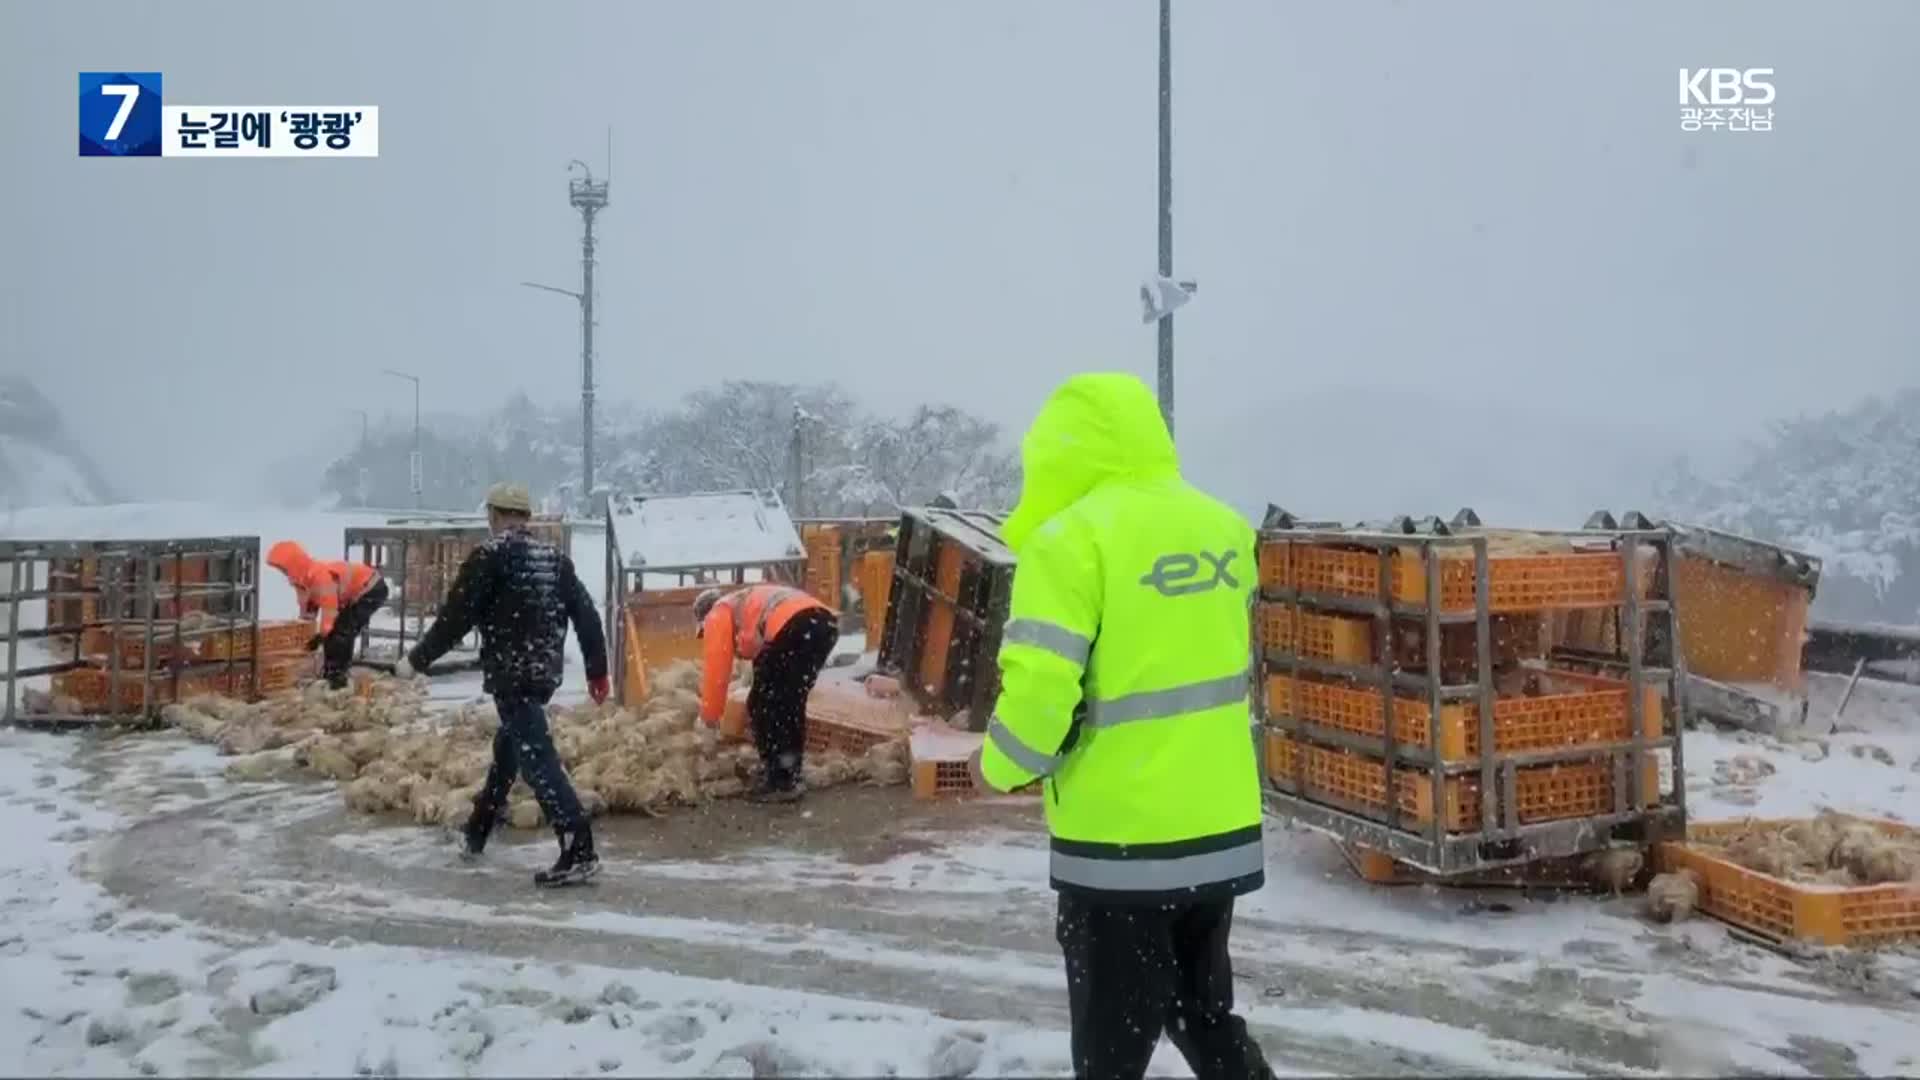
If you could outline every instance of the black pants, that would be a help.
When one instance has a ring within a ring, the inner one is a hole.
[[[517,775],[525,778],[549,823],[557,831],[570,833],[586,824],[582,807],[554,747],[544,710],[550,694],[537,696],[496,696],[494,702],[501,722],[493,743],[493,759],[481,790],[474,799],[474,817],[469,827],[481,833],[492,830]]]
[[[323,642],[323,676],[332,688],[338,689],[346,686],[348,670],[353,656],[355,640],[366,627],[375,613],[384,605],[389,595],[388,587],[384,579],[377,579],[367,591],[339,612],[331,629]]]
[[[1232,898],[1166,907],[1106,905],[1065,890],[1059,894],[1056,934],[1065,958],[1072,1031],[1071,1046],[1076,1078],[1142,1078],[1163,1029],[1200,1080],[1273,1076],[1243,1020],[1233,1012],[1232,973],[1228,947],[1233,907]]]
[[[769,787],[791,788],[798,780],[804,755],[807,699],[838,638],[838,626],[830,611],[812,607],[793,616],[755,659],[747,710],[754,741],[762,759]]]

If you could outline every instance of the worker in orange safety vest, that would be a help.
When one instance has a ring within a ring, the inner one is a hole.
[[[345,688],[355,640],[389,597],[389,588],[376,569],[361,563],[336,560],[315,560],[297,541],[283,540],[270,547],[266,562],[282,573],[294,588],[301,618],[309,620],[318,618],[318,631],[305,643],[308,652],[324,647],[322,674],[332,689]]]
[[[747,796],[752,802],[793,802],[801,796],[800,774],[804,749],[807,701],[820,671],[826,664],[838,639],[838,613],[801,589],[764,582],[725,593],[718,589],[706,589],[695,599],[694,614],[705,643],[700,712],[704,722],[715,725],[723,713],[735,657],[754,663],[754,676],[746,704],[750,729],[764,769],[760,780]]]

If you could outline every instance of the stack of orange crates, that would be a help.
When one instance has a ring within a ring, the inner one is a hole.
[[[1427,671],[1427,568],[1417,545],[1388,549],[1385,590],[1400,610],[1383,646],[1374,616],[1321,611],[1284,602],[1263,602],[1255,625],[1269,656],[1265,689],[1268,715],[1290,717],[1304,727],[1304,738],[1270,727],[1265,741],[1269,782],[1291,795],[1375,820],[1388,820],[1390,804],[1403,825],[1424,830],[1438,818],[1447,833],[1479,832],[1483,818],[1478,771],[1455,771],[1436,786],[1429,767],[1401,760],[1388,791],[1386,709],[1376,664],[1414,673]],[[1544,663],[1550,643],[1548,613],[1616,608],[1623,598],[1624,560],[1618,551],[1576,551],[1569,545],[1563,550],[1489,551],[1489,606],[1494,684],[1494,754],[1509,754],[1631,742],[1630,685],[1623,680],[1554,669]],[[1373,603],[1383,596],[1380,551],[1267,538],[1258,552],[1262,586]],[[1615,808],[1613,775],[1604,758],[1583,761],[1519,766],[1515,773],[1516,820],[1523,824],[1605,815]],[[1480,704],[1467,700],[1442,704],[1437,726],[1438,758],[1449,765],[1480,760]],[[1461,546],[1435,549],[1441,613],[1456,618],[1475,612],[1473,548]],[[1394,744],[1418,759],[1434,747],[1436,725],[1426,694],[1396,687],[1391,704]],[[1440,681],[1453,686],[1477,679],[1476,630],[1470,621],[1440,625]],[[1644,686],[1640,703],[1648,740],[1664,735],[1663,699],[1656,689]],[[1651,752],[1644,757],[1640,788],[1643,806],[1658,801],[1659,764]],[[1293,671],[1275,652],[1352,668]],[[1377,754],[1351,749],[1353,737],[1379,741]],[[1642,595],[1654,573],[1642,564]]]

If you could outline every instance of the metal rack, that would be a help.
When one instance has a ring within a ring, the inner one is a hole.
[[[156,720],[161,707],[182,697],[182,679],[214,686],[236,696],[255,697],[257,692],[259,539],[255,536],[153,540],[0,540],[0,574],[5,576],[5,722],[22,726],[63,727],[129,720]],[[103,708],[29,713],[21,710],[22,680],[85,669],[104,671],[106,688]],[[190,658],[192,645],[210,637],[245,633],[251,641],[248,649],[228,648],[220,659]],[[22,644],[45,642],[51,652],[66,651],[65,658],[22,666]],[[123,648],[137,642],[141,653],[138,669],[123,663]],[[37,600],[43,606],[37,627],[26,609]],[[102,660],[89,659],[89,645],[104,644]]]
[[[356,660],[373,665],[391,664],[423,636],[453,583],[464,557],[488,539],[489,529],[483,524],[415,522],[345,528],[343,544],[346,558],[375,568],[389,584],[391,594],[380,611],[393,614],[395,626],[374,626],[371,619],[356,641]],[[470,633],[447,657],[435,663],[436,672],[466,671],[478,665],[478,650]],[[374,641],[394,643],[391,656],[374,653]]]
[[[729,553],[704,562],[698,555],[679,554],[666,564],[636,563],[628,558],[619,533],[619,518],[630,515],[611,497],[606,504],[604,562],[605,579],[604,616],[613,684],[625,701],[632,650],[629,635],[641,635],[643,619],[660,623],[662,610],[675,610],[675,621],[684,613],[685,636],[680,649],[688,655],[696,654],[692,605],[699,593],[710,587],[739,586],[758,581],[774,581],[803,587],[807,562],[805,551],[776,493],[747,491],[652,497],[656,502],[732,498],[761,505],[765,511],[752,517],[764,534],[753,539],[767,542],[734,547]],[[649,575],[675,578],[673,586],[646,585]],[[625,501],[628,507],[647,498]]]
[[[896,517],[810,517],[793,519],[808,555],[807,586],[823,602],[840,611],[842,633],[854,628],[864,628],[866,598],[853,589],[853,602],[848,602],[848,587],[856,583],[859,560],[870,550],[892,550],[894,541],[891,534],[900,519]],[[816,542],[821,535],[834,536],[833,553],[836,563],[833,569],[817,565],[822,553]],[[823,596],[815,587],[821,577],[839,586]]]
[[[898,676],[923,707],[943,716],[967,709],[970,730],[985,731],[999,688],[998,653],[1010,603],[1015,557],[999,536],[1006,514],[931,507],[906,510],[901,517],[884,633],[878,645],[877,666]]]
[[[1274,785],[1263,745],[1260,766],[1268,800],[1282,812],[1314,828],[1436,874],[1461,873],[1592,851],[1620,839],[1643,843],[1684,832],[1684,763],[1679,735],[1688,712],[1684,664],[1677,660],[1656,676],[1645,653],[1649,617],[1665,623],[1665,641],[1676,640],[1670,581],[1672,533],[1652,526],[1529,532],[1609,544],[1625,567],[1617,610],[1627,632],[1620,633],[1631,737],[1627,740],[1507,753],[1497,751],[1489,547],[1477,517],[1464,510],[1450,525],[1432,517],[1418,524],[1404,517],[1382,527],[1348,529],[1300,523],[1275,508],[1260,531],[1260,541],[1371,550],[1378,562],[1379,595],[1363,598],[1288,587],[1262,586],[1262,603],[1292,605],[1295,611],[1369,616],[1373,624],[1373,664],[1333,663],[1278,649],[1260,649],[1256,696],[1267,730],[1282,732],[1295,746],[1292,792]],[[1297,689],[1303,674],[1329,676],[1378,690],[1382,713],[1379,737],[1361,736],[1268,711],[1267,676],[1283,669]],[[1524,824],[1518,818],[1519,771],[1533,766],[1602,761],[1611,769],[1613,806],[1602,815]],[[1305,775],[1308,748],[1315,746],[1376,757],[1384,770],[1384,814],[1376,816],[1333,798],[1310,797]],[[1442,760],[1442,706],[1472,701],[1478,722],[1478,756],[1470,760]],[[1473,565],[1473,610],[1452,610],[1442,603],[1442,552],[1470,547]],[[1476,831],[1450,832],[1440,807],[1450,779],[1471,776],[1478,781],[1480,820]],[[1427,704],[1429,729],[1426,746],[1402,747],[1396,740],[1395,692],[1415,693]],[[1396,778],[1410,771],[1425,775],[1435,796],[1431,821],[1412,827],[1403,821]],[[1443,675],[1443,631],[1472,625],[1474,678],[1449,684]],[[1395,665],[1394,627],[1414,621],[1422,629],[1423,671],[1402,671]],[[1394,595],[1394,562],[1412,554],[1425,576],[1425,597],[1415,603]],[[1644,688],[1664,682],[1674,721],[1665,735],[1649,736]],[[1670,750],[1674,786],[1670,793],[1640,791],[1650,753]],[[1643,548],[1658,554],[1652,587],[1643,599],[1639,579]]]

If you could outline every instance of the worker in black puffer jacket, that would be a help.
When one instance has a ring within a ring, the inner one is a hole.
[[[599,704],[610,694],[605,638],[594,606],[567,553],[527,532],[531,503],[525,486],[498,483],[489,491],[487,505],[491,537],[466,558],[432,626],[395,669],[402,679],[421,673],[471,631],[480,629],[484,690],[493,697],[501,721],[494,743],[493,762],[464,829],[466,854],[478,857],[497,823],[516,774],[525,777],[557,835],[562,852],[552,869],[535,874],[536,885],[555,886],[587,880],[599,870],[589,822],[554,747],[544,708],[562,682],[566,627],[572,622],[584,658],[590,697]]]

